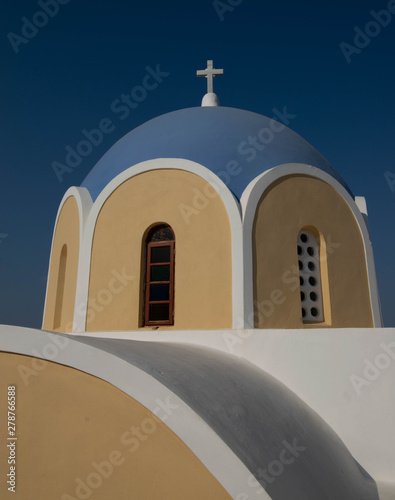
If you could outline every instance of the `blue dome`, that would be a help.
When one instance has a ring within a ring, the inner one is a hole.
[[[130,167],[144,161],[159,158],[182,158],[199,163],[224,179],[223,173],[230,161],[237,161],[242,171],[237,175],[231,175],[227,186],[239,200],[247,185],[260,174],[276,166],[286,163],[303,163],[314,166],[333,176],[349,191],[344,181],[323,156],[300,136],[288,128],[276,123],[281,132],[274,132],[271,142],[265,145],[258,140],[260,150],[248,144],[249,136],[256,137],[261,129],[270,128],[271,119],[253,112],[227,107],[194,107],[180,110],[163,115],[149,121],[128,133],[114,145],[110,149],[95,166],[82,183],[82,187],[87,188],[94,200],[109,182],[119,174]]]

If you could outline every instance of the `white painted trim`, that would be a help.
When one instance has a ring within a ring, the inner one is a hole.
[[[250,485],[251,472],[209,425],[172,391],[150,375],[120,358],[97,348],[47,332],[32,329],[2,326],[1,331],[0,350],[47,360],[79,370],[105,381],[127,394],[159,417],[186,445],[233,498],[240,498],[240,493],[246,493],[251,500],[270,500],[270,496],[260,487]],[[169,400],[171,404],[178,407],[169,415],[162,416],[158,409],[158,399],[164,403]],[[55,359],[45,357],[46,352],[55,352]]]
[[[367,205],[365,197],[361,196],[355,196],[355,202],[358,208],[362,214],[368,216]]]
[[[62,199],[58,209],[53,231],[50,256],[49,261],[46,290],[44,308],[42,324],[44,321],[45,313],[46,309],[48,292],[50,269],[51,271],[52,256],[55,234],[57,228],[58,220],[64,205],[68,198],[73,197],[76,201],[79,214],[79,231],[80,235],[79,240],[79,254],[81,254],[82,245],[85,226],[88,215],[93,203],[89,192],[86,188],[73,186],[68,189]]]
[[[353,213],[361,232],[364,244],[368,275],[369,289],[373,315],[374,327],[383,327],[372,246],[365,221],[357,205],[345,188],[334,178],[329,174],[313,166],[302,164],[293,164],[289,163],[277,166],[263,173],[250,182],[242,194],[241,203],[243,214],[244,273],[244,311],[246,328],[251,327],[248,323],[248,318],[253,312],[253,273],[252,250],[252,230],[257,206],[263,194],[272,183],[283,177],[295,174],[302,174],[322,180],[335,189],[343,198]]]
[[[145,161],[135,165],[122,172],[105,187],[94,203],[87,220],[82,249],[80,255],[80,261],[77,284],[76,302],[74,318],[73,333],[86,332],[86,314],[78,314],[79,305],[87,305],[88,300],[92,245],[95,228],[98,216],[104,204],[111,194],[122,184],[129,179],[142,173],[150,171],[167,169],[174,170],[183,170],[199,176],[211,185],[221,197],[227,211],[231,227],[232,249],[232,288],[233,326],[237,326],[243,316],[243,257],[241,212],[238,202],[223,181],[211,171],[205,167],[189,160],[176,158],[174,159],[167,158]]]

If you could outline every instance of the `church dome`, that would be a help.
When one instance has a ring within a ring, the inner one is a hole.
[[[224,180],[238,200],[249,183],[262,173],[281,164],[292,163],[302,163],[316,167],[331,175],[350,192],[345,182],[325,158],[303,138],[281,123],[260,114],[235,108],[214,106],[189,108],[168,113],[148,121],[127,134],[111,147],[83,181],[82,186],[88,189],[93,199],[97,197],[107,184],[120,173],[141,162],[159,158],[181,158],[196,162],[207,168]],[[226,174],[228,164],[233,170],[233,175]],[[281,117],[280,111],[277,118]]]

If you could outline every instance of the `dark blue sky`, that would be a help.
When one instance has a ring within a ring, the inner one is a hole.
[[[221,20],[211,0],[129,2],[118,0],[93,2],[70,0],[26,43],[15,42],[17,54],[8,37],[9,33],[22,34],[23,17],[30,21],[41,8],[37,1],[22,1],[4,3],[0,20],[0,51],[2,66],[0,81],[0,164],[1,168],[0,253],[0,323],[40,327],[42,315],[53,227],[59,202],[68,187],[80,184],[102,155],[127,132],[155,116],[177,109],[200,105],[206,82],[195,76],[196,70],[206,68],[206,59],[213,59],[216,67],[224,68],[226,74],[214,82],[222,105],[246,109],[271,116],[273,107],[281,109],[286,105],[289,112],[297,115],[290,126],[323,154],[348,183],[354,194],[366,196],[385,326],[395,326],[395,186],[387,183],[384,172],[395,174],[394,120],[395,100],[395,13],[382,17],[388,24],[347,62],[339,44],[353,44],[355,26],[363,30],[373,18],[369,11],[387,9],[388,0],[333,2],[301,1],[223,0],[222,5],[240,4],[224,12]],[[51,166],[52,161],[64,161],[67,145],[74,146],[83,138],[82,130],[95,128],[106,116],[114,119],[115,130],[60,183]],[[110,110],[111,102],[141,83],[147,65],[157,66],[171,74],[123,121]],[[36,21],[46,23],[39,15]]]

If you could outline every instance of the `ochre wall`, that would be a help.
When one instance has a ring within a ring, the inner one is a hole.
[[[208,183],[196,175],[185,171],[166,169],[146,172],[131,178],[118,187],[105,203],[98,217],[93,241],[86,331],[125,330],[135,330],[142,326],[142,297],[143,241],[148,228],[157,223],[168,223],[175,232],[175,320],[173,327],[159,327],[165,329],[213,329],[228,328],[232,326],[232,266],[230,222],[224,205],[219,196]],[[116,278],[123,273],[134,278]]]
[[[0,402],[0,424],[5,433],[7,426],[6,394],[8,385],[16,385],[17,413],[16,429],[18,438],[16,451],[17,465],[17,490],[15,495],[6,490],[6,479],[8,450],[4,441],[0,451],[0,469],[3,475],[2,498],[9,497],[18,500],[69,500],[83,498],[128,500],[132,499],[157,500],[230,499],[229,495],[184,443],[161,421],[143,406],[110,384],[80,371],[49,362],[43,367],[43,360],[7,353],[0,353],[0,379],[3,383],[3,396]],[[114,465],[103,468],[104,474],[97,471],[92,463],[101,464],[112,461]],[[78,477],[89,488],[76,491]],[[139,429],[133,442],[131,427]]]
[[[253,238],[254,295],[255,325],[259,328],[304,328],[325,326],[338,327],[373,327],[372,309],[370,299],[366,262],[362,236],[355,217],[344,200],[331,186],[320,180],[305,176],[290,176],[276,182],[265,191],[258,205],[254,221]],[[324,323],[306,324],[302,323],[297,248],[297,238],[300,229],[307,229],[316,233],[321,246],[321,274],[324,297]]]
[[[57,222],[51,255],[51,263],[49,274],[46,305],[44,314],[43,329],[65,332],[71,332],[74,313],[77,278],[79,252],[80,228],[78,207],[75,198],[71,196],[67,199],[62,208]],[[66,270],[60,327],[54,328],[55,309],[58,283],[59,264],[62,248],[65,243],[67,246],[67,255]]]

